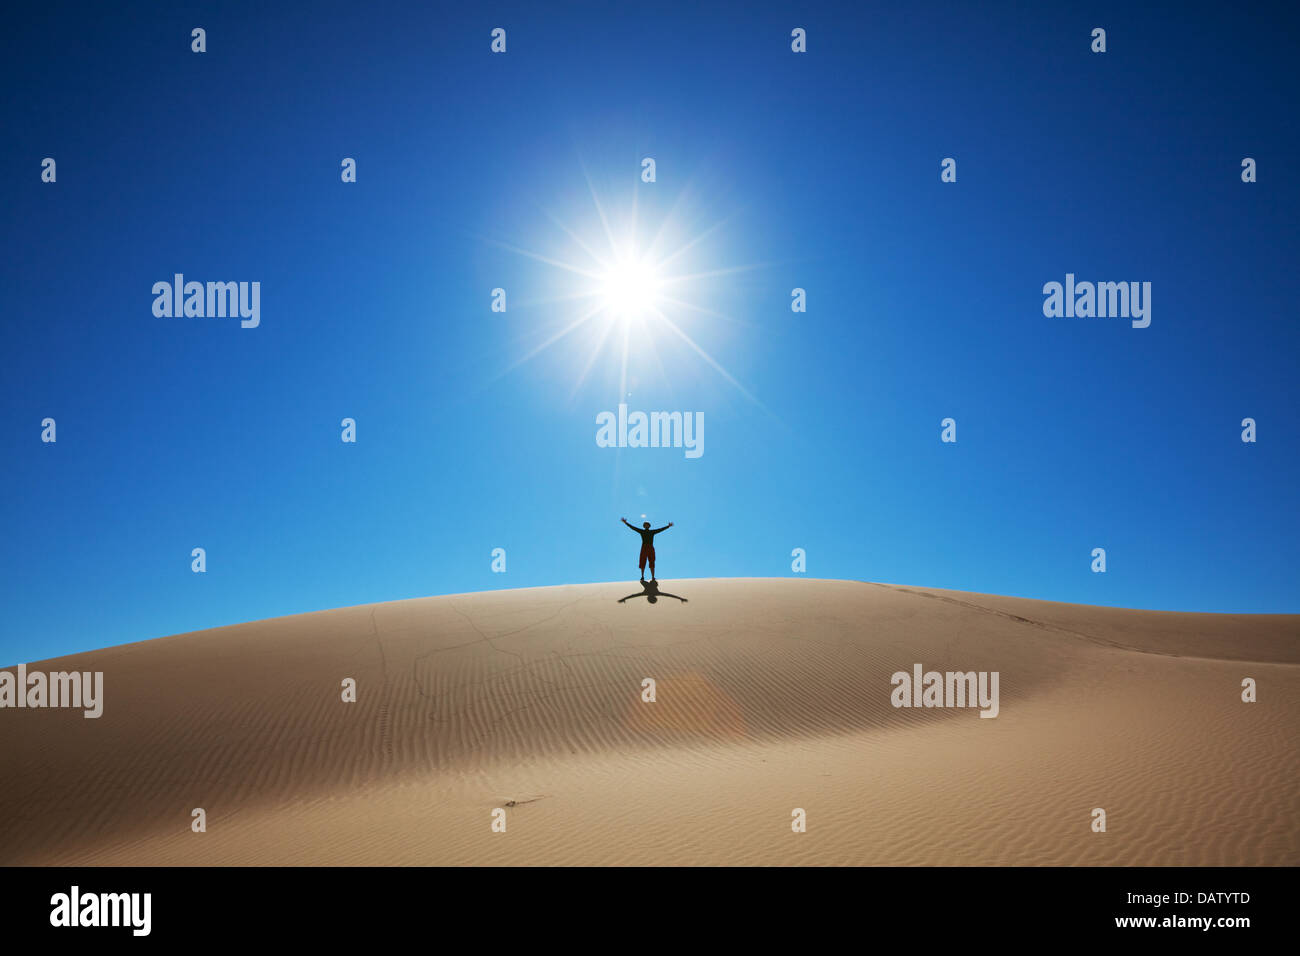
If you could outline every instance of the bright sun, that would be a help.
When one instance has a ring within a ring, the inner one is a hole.
[[[679,341],[751,401],[762,404],[693,337],[691,325],[704,326],[711,320],[740,321],[706,307],[699,300],[706,282],[761,266],[749,265],[710,269],[689,267],[709,247],[699,247],[722,223],[718,222],[693,235],[685,234],[671,211],[652,232],[642,233],[637,227],[637,203],[634,191],[630,215],[612,218],[588,182],[599,229],[576,230],[548,211],[549,218],[572,243],[562,255],[539,253],[504,242],[488,241],[574,277],[572,288],[549,298],[533,300],[540,304],[564,304],[561,320],[539,336],[540,341],[506,368],[502,375],[565,340],[580,342],[579,330],[585,329],[589,351],[584,365],[574,378],[573,393],[584,384],[599,358],[613,348],[617,361],[619,395],[627,395],[630,363],[657,362],[660,374],[667,378],[659,353],[665,342]]]
[[[601,277],[600,292],[603,307],[616,317],[626,319],[642,317],[657,307],[662,279],[649,262],[628,259],[613,264]]]

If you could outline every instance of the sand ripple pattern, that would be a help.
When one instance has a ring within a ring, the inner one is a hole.
[[[580,585],[429,598],[318,612],[159,639],[29,665],[29,669],[104,671],[106,712],[98,721],[68,711],[0,710],[0,864],[837,864],[1298,865],[1300,825],[1294,812],[1300,788],[1300,616],[1167,614],[847,581],[736,579],[664,583],[690,602],[616,602],[635,588],[622,584]],[[989,721],[971,710],[893,708],[890,675],[920,662],[928,670],[999,671],[1001,715]],[[1242,677],[1258,681],[1259,703],[1240,702]],[[1090,832],[1093,807],[1107,809],[1108,832]],[[207,810],[208,833],[189,831],[194,807]],[[808,833],[791,833],[791,810],[807,810]],[[491,832],[490,812],[506,807],[507,833]],[[356,679],[358,703],[340,701],[341,681]],[[656,703],[641,701],[643,678],[656,681]]]

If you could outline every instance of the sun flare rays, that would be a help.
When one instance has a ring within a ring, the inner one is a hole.
[[[681,362],[701,363],[751,402],[762,404],[701,342],[717,337],[718,330],[749,323],[712,306],[721,281],[759,266],[718,264],[709,242],[718,238],[723,219],[688,234],[680,227],[681,196],[643,240],[644,212],[634,194],[624,215],[601,199],[587,172],[583,169],[592,215],[585,230],[548,209],[542,210],[552,229],[545,252],[508,242],[486,241],[536,264],[539,281],[551,294],[530,297],[526,305],[546,307],[552,319],[527,333],[534,341],[502,371],[502,375],[546,354],[566,349],[575,366],[571,400],[591,377],[603,369],[611,381],[616,369],[620,396],[628,391],[629,375],[657,377],[672,391],[669,369],[685,373]],[[664,349],[680,353],[666,362]]]

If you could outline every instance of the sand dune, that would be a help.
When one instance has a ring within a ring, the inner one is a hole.
[[[617,600],[638,589],[628,584],[581,585],[429,598],[312,613],[158,639],[28,665],[29,670],[104,672],[104,716],[86,720],[79,710],[0,709],[0,864],[873,864],[1300,865],[1300,748],[1300,616],[1144,612],[846,581],[746,579],[667,581],[661,587],[688,600]],[[986,720],[973,708],[895,708],[890,677],[919,663],[927,670],[999,672],[999,716]],[[1245,677],[1258,681],[1258,703],[1240,700]],[[191,832],[192,809],[206,810],[207,833]],[[792,809],[806,810],[807,833],[791,832]],[[345,677],[357,681],[357,703],[340,700]],[[1093,833],[1091,810],[1106,810],[1107,832]],[[506,833],[491,831],[493,808],[505,809]],[[656,702],[641,701],[643,678],[656,681]]]

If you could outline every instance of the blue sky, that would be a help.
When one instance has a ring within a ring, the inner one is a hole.
[[[433,594],[635,578],[637,541],[617,519],[677,524],[658,541],[661,578],[791,576],[791,549],[806,549],[808,576],[875,580],[1107,605],[1205,611],[1298,611],[1296,235],[1294,15],[1186,4],[1136,12],[1128,5],[908,4],[906,10],[842,6],[491,4],[474,10],[379,2],[272,11],[259,4],[24,7],[3,41],[4,348],[0,353],[2,663],[273,616]],[[593,269],[574,236],[603,251],[598,201],[618,242],[661,235],[675,271],[713,274],[678,284],[665,314],[745,392],[660,321],[634,323],[624,379],[620,321],[598,315],[525,361],[520,360],[583,313],[588,278],[514,250]],[[1082,280],[1152,282],[1152,323],[1044,317],[1042,286],[1070,272]],[[261,323],[153,316],[151,287],[179,272],[196,281],[261,281]],[[706,450],[598,448],[594,418],[623,399],[634,409],[702,412]],[[507,53],[489,53],[491,28],[507,29]],[[789,51],[794,26],[808,30],[808,53]],[[1107,29],[1107,53],[1088,50],[1094,26]],[[940,183],[942,158],[957,159],[957,183]],[[206,548],[207,573],[191,573],[191,548]],[[340,182],[342,158],[357,159],[357,183]],[[957,420],[957,443],[940,443],[942,418]],[[1107,573],[1090,572],[1092,548],[1107,549]],[[194,26],[207,30],[207,53],[189,51]],[[1258,160],[1258,183],[1240,181],[1245,156]],[[1239,440],[1245,416],[1259,422],[1256,444]],[[792,288],[807,289],[807,313],[790,311]],[[342,418],[357,420],[357,443],[340,441]],[[40,182],[44,157],[56,158],[57,183]],[[57,443],[40,441],[44,417],[57,420]],[[507,312],[490,311],[494,287],[507,289]],[[645,156],[656,159],[656,183],[640,182]],[[506,549],[507,573],[491,572],[496,547]]]

